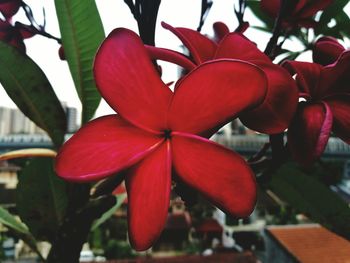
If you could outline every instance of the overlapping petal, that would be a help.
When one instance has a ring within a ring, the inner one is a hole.
[[[253,173],[243,158],[237,154],[209,140],[196,136],[180,133],[173,133],[172,142],[173,164],[181,180],[190,186],[196,189],[214,204],[224,211],[238,217],[246,217],[251,213],[254,207],[256,199],[256,185]]]
[[[347,143],[350,144],[350,94],[338,94],[340,95],[336,95],[326,98],[325,100],[326,102],[329,106],[332,112],[333,116],[333,130],[337,136],[343,140]]]
[[[256,63],[260,61],[267,62],[271,63],[271,60],[262,52],[257,48],[255,44],[239,33],[231,33],[226,35],[220,43],[216,52],[214,58],[227,58],[238,59],[248,61],[256,64]]]
[[[127,29],[115,29],[105,40],[98,51],[95,58],[94,69],[95,80],[101,94],[112,108],[118,112],[121,116],[137,126],[147,130],[159,131],[166,129],[166,114],[172,95],[171,91],[161,80],[152,64],[140,38],[133,32]]]
[[[297,74],[296,79],[300,92],[309,94],[310,96],[314,96],[318,91],[317,87],[321,77],[322,66],[314,63],[294,61],[288,61],[284,63],[283,64],[283,65],[292,75]]]
[[[295,82],[288,73],[288,72],[279,66],[269,63],[260,62],[258,65],[263,69],[267,77],[268,85],[267,93],[264,101],[260,106],[255,109],[240,115],[240,119],[244,125],[259,132],[270,134],[274,134],[285,131],[289,125],[296,111],[298,102],[298,90]]]
[[[178,37],[189,51],[192,56],[194,61],[198,64],[200,64],[210,59],[212,59],[217,48],[216,43],[196,31],[190,29],[184,28],[179,27],[175,28],[166,23],[162,22],[162,26],[166,29],[170,30],[174,34]]]
[[[226,35],[230,33],[229,29],[225,23],[221,22],[216,22],[213,24],[214,36],[215,40],[218,44],[225,36]]]
[[[313,49],[313,61],[324,66],[327,65],[334,63],[345,49],[344,48],[337,40],[336,38],[330,37],[321,37],[321,38],[317,40]]]
[[[248,127],[259,132],[271,134],[282,132],[287,128],[296,110],[298,99],[298,94],[295,82],[289,74],[281,67],[272,63],[270,59],[255,46],[256,45],[240,34],[232,33],[227,35],[222,41],[219,46],[215,58],[222,58],[224,57],[229,58],[241,59],[253,63],[261,68],[267,76],[268,86],[266,97],[263,103],[256,109],[246,113],[241,116],[240,117],[243,123]]]
[[[156,59],[163,60],[169,62],[174,63],[188,70],[193,70],[196,66],[191,60],[182,54],[178,52],[171,50],[163,48],[157,48],[152,46],[146,45],[145,46],[145,47],[151,59],[158,60]]]
[[[170,130],[186,132],[201,135],[207,134],[208,131],[215,127],[220,127],[230,121],[241,112],[256,107],[264,100],[266,92],[266,76],[259,68],[254,65],[238,60],[216,60],[203,64],[184,77],[174,93],[173,100],[169,109],[169,117],[168,121]]]
[[[297,113],[288,131],[288,142],[293,158],[306,167],[321,156],[328,141],[332,127],[333,117],[331,110],[326,103],[311,104],[305,103],[300,103]]]
[[[110,116],[101,117],[88,123],[82,128],[61,148],[56,159],[56,172],[66,180],[79,182],[97,180],[116,173],[134,164],[139,161],[157,148],[163,139],[140,129],[130,124],[117,115],[108,115]]]
[[[318,88],[317,86],[318,96],[321,97],[328,96],[337,93],[350,93],[349,85],[350,81],[350,51],[344,51],[340,56],[336,62],[323,68],[322,73],[321,79]]]
[[[131,169],[126,177],[126,184],[128,195],[128,218],[129,238],[131,243],[136,250],[145,250],[149,248],[160,235],[166,222],[170,200],[171,180],[171,158],[170,143],[165,141],[158,149],[145,159],[133,169]]]

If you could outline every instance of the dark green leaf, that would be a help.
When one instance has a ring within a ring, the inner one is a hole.
[[[320,18],[319,22],[321,25],[325,25],[329,23],[331,20],[331,19],[336,17],[339,13],[343,11],[343,8],[347,5],[349,1],[347,0],[336,0],[323,11]]]
[[[270,17],[261,10],[260,5],[260,1],[252,0],[247,0],[246,3],[247,5],[258,19],[262,21],[267,27],[267,31],[271,32],[272,29],[274,24],[274,19]]]
[[[119,208],[122,204],[125,199],[126,199],[127,195],[125,194],[115,195],[116,200],[116,204],[109,210],[102,215],[98,220],[96,220],[92,226],[91,230],[93,231],[97,228],[107,220],[113,215],[115,214],[115,213]]]
[[[32,234],[39,240],[47,240],[52,241],[58,228],[62,221],[67,205],[67,192],[66,183],[57,177],[53,169],[53,158],[37,158],[30,161],[19,174],[19,181],[17,189],[17,206],[20,217],[26,224],[29,228]]]
[[[0,41],[0,82],[10,97],[22,112],[37,125],[47,132],[57,147],[63,142],[66,129],[66,116],[62,107],[48,80],[42,70],[27,56],[16,49]]]
[[[312,220],[321,224],[340,235],[344,236],[345,238],[350,239],[350,209],[348,205],[325,185],[320,182],[317,177],[303,171],[296,165],[291,163],[287,163],[280,168],[273,176],[270,186],[273,192],[286,201],[292,206],[301,212],[309,216]]]
[[[55,5],[61,33],[64,50],[75,85],[77,92],[82,103],[82,120],[85,122],[92,118],[101,99],[94,82],[92,69],[94,56],[99,46],[104,38],[104,32],[101,20],[94,0],[55,0]]]

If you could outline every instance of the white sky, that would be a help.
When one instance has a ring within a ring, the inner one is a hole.
[[[47,76],[60,100],[66,102],[70,106],[81,108],[79,99],[75,91],[74,85],[66,62],[59,59],[58,54],[59,45],[55,41],[38,35],[25,41],[27,49],[27,53],[44,71]],[[179,26],[196,29],[198,25],[201,7],[201,0],[162,0],[160,7],[157,23],[156,34],[156,45],[158,46],[180,51],[180,41],[168,31],[164,29],[160,26],[160,22],[164,21],[176,27]],[[137,25],[128,8],[125,4],[123,0],[96,0],[105,30],[106,35],[112,30],[117,27],[125,27],[137,32]],[[215,1],[201,32],[212,36],[212,24],[217,21],[221,21],[227,24],[230,30],[235,30],[237,23],[232,5],[238,1],[232,0]],[[53,1],[25,0],[33,8],[34,14],[39,24],[42,17],[41,7],[45,7],[47,23],[46,30],[51,34],[59,37],[60,34]],[[246,36],[258,44],[262,50],[266,44],[270,35],[253,29],[247,29]],[[177,71],[177,67],[168,63],[163,63],[163,80],[166,82],[173,81]],[[0,86],[0,106],[16,107],[4,90]],[[98,116],[107,114],[113,112],[103,101],[97,111]],[[259,21],[247,10],[245,17],[252,25],[258,25]],[[23,13],[19,13],[16,17],[22,22],[26,21]]]

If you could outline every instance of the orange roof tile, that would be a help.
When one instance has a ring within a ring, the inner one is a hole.
[[[278,226],[267,227],[267,230],[287,251],[302,263],[350,263],[350,242],[317,224],[313,224],[311,225]]]

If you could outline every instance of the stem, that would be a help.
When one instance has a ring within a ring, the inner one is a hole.
[[[235,7],[234,10],[236,17],[239,23],[239,25],[236,30],[236,31],[240,32],[241,30],[244,26],[245,22],[243,18],[244,18],[244,16],[246,5],[246,1],[244,0],[239,0],[238,7],[238,11]]]
[[[273,60],[275,55],[274,54],[275,49],[277,45],[278,40],[282,32],[282,25],[283,15],[285,12],[288,0],[281,0],[281,4],[279,12],[274,24],[273,33],[265,49],[264,53],[272,59],[270,60]]]
[[[286,159],[286,150],[284,144],[284,133],[280,133],[278,134],[270,135],[270,142],[272,153],[272,164],[268,170],[263,175],[270,174],[277,169]],[[285,12],[288,0],[281,0],[281,4],[280,8],[279,13],[275,21],[273,33],[265,49],[264,53],[269,56],[272,61],[275,56],[275,50],[277,46],[279,38],[282,32],[282,20]]]
[[[199,24],[197,28],[197,31],[200,32],[204,24],[208,14],[212,6],[213,2],[210,0],[202,0],[201,7],[201,11],[200,20]]]
[[[52,245],[47,261],[49,263],[60,263],[64,262],[75,263],[79,263],[80,252],[83,245],[86,241],[93,222],[97,218],[101,217],[105,212],[115,205],[116,200],[114,196],[110,195],[109,196],[105,196],[92,200],[83,208],[70,214],[64,221],[57,234],[55,242]]]
[[[132,0],[124,0],[125,3],[129,8],[134,17],[138,24],[140,36],[144,44],[155,46],[155,29],[158,12],[161,0],[136,0],[134,4]]]

